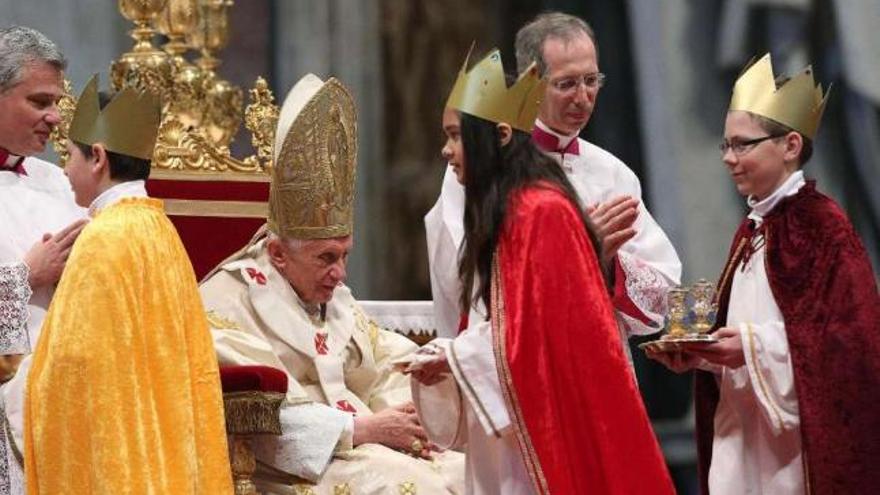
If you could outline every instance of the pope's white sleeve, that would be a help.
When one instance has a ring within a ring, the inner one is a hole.
[[[281,436],[267,435],[260,435],[254,443],[254,451],[258,459],[276,468],[313,482],[317,482],[329,465],[335,452],[350,449],[353,430],[353,420],[351,415],[322,404],[308,403],[284,406],[281,410],[281,420],[282,432]]]

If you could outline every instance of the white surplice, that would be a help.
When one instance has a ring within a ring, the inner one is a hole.
[[[413,395],[422,423],[431,439],[443,447],[464,449],[466,466],[465,479],[466,494],[475,495],[531,495],[535,493],[530,476],[525,466],[500,385],[493,347],[491,322],[485,321],[485,310],[480,302],[469,314],[470,325],[454,339],[440,338],[428,345],[440,346],[445,351],[452,374],[438,385],[424,386],[413,380]]]
[[[32,157],[27,157],[22,164],[27,174],[19,174],[9,171],[0,171],[0,250],[0,263],[9,267],[21,264],[26,252],[47,233],[54,234],[78,219],[85,217],[85,210],[76,206],[69,182],[61,169],[55,165]],[[8,439],[10,443],[4,444],[5,458],[0,460],[8,471],[8,493],[18,494],[23,492],[22,472],[14,453],[23,446],[22,429],[24,394],[30,357],[26,356],[20,364],[17,374],[7,383],[3,385],[0,400],[13,437]],[[41,325],[54,291],[54,286],[29,288],[30,296],[27,302],[27,342],[11,351],[29,353],[35,348]],[[0,435],[6,438],[6,428]]]
[[[606,202],[622,195],[629,195],[639,201],[638,217],[634,224],[636,235],[618,250],[617,262],[625,276],[625,296],[628,300],[627,308],[617,307],[616,316],[623,336],[654,333],[662,328],[666,310],[666,292],[680,282],[681,264],[672,244],[645,207],[641,195],[641,188],[638,178],[624,163],[610,153],[576,136],[563,136],[551,130],[538,119],[535,125],[558,138],[563,149],[574,139],[578,139],[579,154],[551,152],[547,154],[558,161],[578,194],[582,207]],[[431,281],[438,335],[452,338],[458,329],[460,314],[458,303],[461,286],[458,276],[458,255],[463,239],[464,188],[457,181],[451,169],[447,168],[438,200],[425,217],[425,222]],[[636,307],[639,314],[634,314],[630,307]]]
[[[757,235],[752,244],[757,248],[749,259],[734,269],[726,326],[740,329],[746,365],[736,369],[722,367],[716,376],[719,384],[720,396],[715,416],[712,458],[709,475],[710,492],[714,495],[734,494],[767,495],[805,494],[805,483],[798,404],[783,317],[774,299],[766,272],[765,251],[762,238]],[[749,198],[750,218],[759,227],[763,218],[783,198],[794,195],[805,183],[802,171],[797,171],[770,196],[759,202]]]

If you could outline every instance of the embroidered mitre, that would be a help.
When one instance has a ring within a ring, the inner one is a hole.
[[[353,216],[357,145],[357,121],[355,104],[349,91],[334,77],[324,81],[312,74],[307,74],[289,92],[280,111],[274,146],[274,164],[270,190],[268,228],[281,237],[304,239],[332,238],[351,235],[353,228]]]

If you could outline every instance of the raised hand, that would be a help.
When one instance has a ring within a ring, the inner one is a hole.
[[[35,288],[54,284],[59,280],[74,242],[87,223],[85,218],[72,223],[54,235],[47,233],[28,250],[24,257],[24,261],[29,269],[28,281],[31,287]]]
[[[639,201],[629,196],[620,196],[605,202],[589,206],[586,210],[596,228],[603,247],[603,262],[607,264],[616,256],[617,252],[622,245],[636,235],[636,231],[633,226],[638,216],[638,209]]]

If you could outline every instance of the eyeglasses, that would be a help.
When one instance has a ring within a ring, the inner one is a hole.
[[[782,137],[786,134],[775,134],[744,141],[732,140],[734,141],[723,140],[719,145],[719,149],[723,157],[729,148],[735,156],[739,157],[744,155],[747,153],[757,145],[765,141]]]
[[[597,72],[575,77],[569,77],[552,82],[551,85],[557,90],[563,93],[568,93],[576,91],[580,87],[581,83],[585,85],[588,90],[597,89],[603,86],[606,79],[606,74],[599,72]]]

